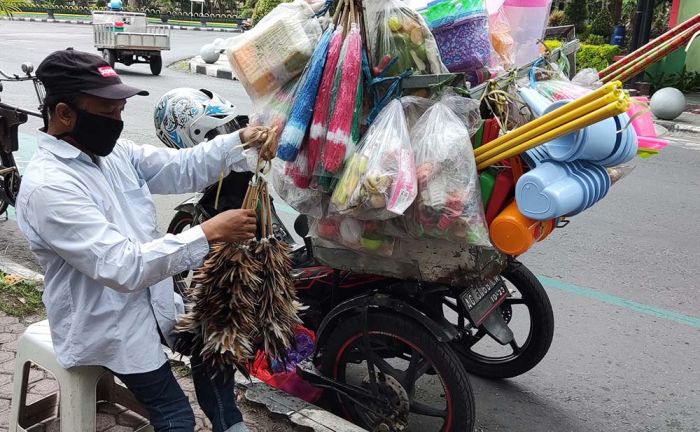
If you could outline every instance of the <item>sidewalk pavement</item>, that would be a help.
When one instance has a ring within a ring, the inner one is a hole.
[[[271,387],[256,379],[249,381],[236,373],[240,407],[247,425],[252,432],[299,432],[311,430],[318,432],[366,432],[365,430],[322,409]],[[7,432],[8,428],[13,385],[17,340],[29,325],[46,318],[42,316],[30,317],[22,320],[0,313],[0,432]],[[118,405],[104,402],[99,402],[97,408],[97,425],[96,432],[132,432],[145,424],[146,419]],[[50,374],[34,366],[30,371],[27,401],[30,404],[59,390],[57,384]],[[192,381],[189,377],[175,372],[178,382],[192,404],[196,420],[195,432],[204,432],[211,431],[211,424],[197,404]],[[0,270],[9,274],[21,274],[28,278],[38,279],[41,275],[14,263],[5,258],[0,263]],[[54,418],[43,423],[30,427],[27,432],[60,432],[58,420]],[[256,405],[265,405],[270,412],[261,409]]]
[[[12,18],[4,16],[0,19],[5,20],[21,21],[30,22],[40,22],[57,23],[72,24],[91,25],[92,23],[91,19],[54,19],[16,16]],[[236,28],[196,26],[170,25],[171,30],[201,31],[206,32],[217,32],[238,33],[242,33],[241,29]]]

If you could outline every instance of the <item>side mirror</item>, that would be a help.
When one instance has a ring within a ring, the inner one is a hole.
[[[22,71],[26,74],[28,75],[34,71],[34,67],[32,63],[23,63],[21,66]]]
[[[294,227],[295,231],[300,237],[305,238],[309,233],[309,229],[308,216],[299,214],[296,219],[294,223]]]

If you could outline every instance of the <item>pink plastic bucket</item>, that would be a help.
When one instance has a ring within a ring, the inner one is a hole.
[[[639,137],[656,137],[656,133],[652,119],[649,111],[639,115],[635,119],[635,115],[643,110],[642,106],[634,104],[631,104],[627,112],[630,118],[634,118],[632,125]],[[638,101],[648,104],[649,101],[647,97],[633,97]]]

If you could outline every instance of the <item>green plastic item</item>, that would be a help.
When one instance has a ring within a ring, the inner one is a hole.
[[[443,0],[441,1],[434,1],[428,4],[428,6],[419,11],[429,24],[431,24],[439,20],[473,11],[484,9],[484,0]]]
[[[484,120],[480,120],[480,125],[477,131],[474,139],[473,148],[475,149],[481,146],[483,139],[484,127],[485,123]]]
[[[487,206],[494,188],[495,182],[495,174],[490,170],[486,170],[481,173],[479,177],[481,190],[482,202],[485,209]]]

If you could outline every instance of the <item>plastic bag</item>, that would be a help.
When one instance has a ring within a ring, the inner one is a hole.
[[[331,198],[331,202],[335,210],[342,214],[365,220],[385,220],[402,215],[415,199],[417,193],[414,160],[410,139],[402,106],[400,100],[393,100],[382,110],[361,141],[356,152],[347,163]]]
[[[439,56],[436,42],[423,17],[414,11],[399,0],[387,0],[383,2],[367,2],[367,18],[372,59],[373,72],[375,76],[384,73],[384,77],[398,75],[409,69],[413,69],[415,74],[435,74],[447,72]],[[395,59],[394,65],[390,63]]]
[[[572,82],[580,86],[585,87],[591,89],[596,89],[602,86],[598,72],[595,68],[588,68],[581,70],[576,74],[572,80]]]
[[[300,188],[295,184],[297,164],[286,162],[279,159],[272,160],[271,177],[271,184],[276,193],[291,207],[300,213],[317,218],[321,217],[323,213],[324,203],[324,196],[322,192],[311,188]]]
[[[288,120],[284,130],[280,138],[277,153],[277,157],[290,162],[296,159],[306,135],[313,113],[314,106],[328,52],[328,45],[334,33],[334,27],[329,27],[322,36],[315,48],[312,56],[304,72],[299,81],[299,86],[292,103]]]
[[[511,69],[515,62],[515,43],[511,31],[511,27],[506,14],[501,6],[493,13],[489,13],[489,35],[491,43],[495,56],[492,56],[492,65],[505,70]]]
[[[411,132],[411,137],[416,159],[416,171],[419,193],[412,208],[413,218],[409,226],[413,227],[412,231],[414,236],[463,240],[472,245],[489,246],[488,229],[485,222],[478,175],[471,145],[469,139],[469,132],[462,122],[446,104],[438,102],[423,115]]]
[[[361,221],[353,218],[336,215],[327,215],[317,220],[314,220],[311,229],[312,237],[327,241],[330,247],[342,247],[364,253],[386,257],[392,256],[396,241],[395,237],[385,234],[384,221]]]
[[[289,357],[293,362],[281,368],[279,363],[272,360],[271,365],[264,352],[259,351],[250,369],[251,374],[265,383],[310,403],[314,403],[319,400],[323,392],[322,390],[313,386],[298,375],[293,365],[300,363],[311,356],[313,354],[316,337],[313,331],[299,325],[295,330],[295,348],[289,350]]]
[[[444,1],[430,3],[427,8],[422,10],[421,14],[425,17],[434,36],[444,65],[452,72],[478,71],[491,66],[493,48],[489,36],[489,18],[483,0],[442,0]]]
[[[236,76],[253,102],[280,89],[287,83],[302,73],[322,33],[321,25],[314,16],[314,10],[303,0],[298,0],[292,3],[284,3],[277,6],[252,29],[233,41],[227,52],[229,62]]]

